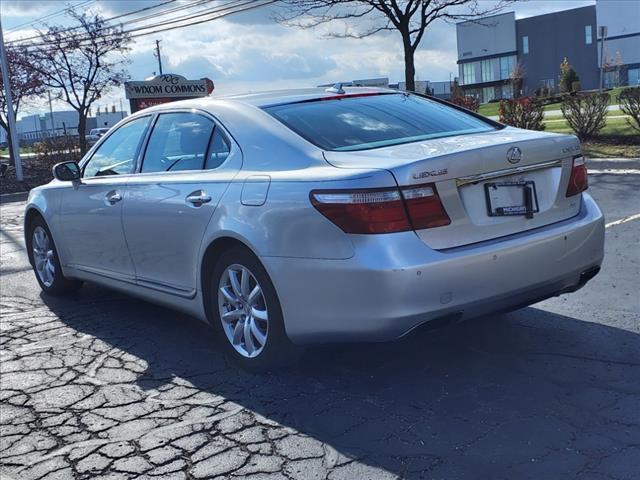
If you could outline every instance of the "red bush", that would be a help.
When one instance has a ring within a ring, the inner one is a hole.
[[[478,112],[479,106],[479,102],[475,97],[467,96],[460,96],[451,98],[450,102],[454,104],[475,112]]]
[[[499,121],[504,124],[520,128],[532,130],[544,130],[544,126],[543,122],[544,116],[544,104],[540,99],[533,97],[523,97],[516,99],[501,99],[499,109]]]

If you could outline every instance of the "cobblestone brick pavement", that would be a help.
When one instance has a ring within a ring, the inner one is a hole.
[[[22,239],[22,203],[2,204],[1,264],[0,475],[3,479],[141,478],[346,479],[428,478],[439,479],[638,479],[640,468],[640,311],[637,287],[639,268],[639,222],[620,223],[607,230],[607,258],[603,273],[582,291],[513,313],[434,331],[417,332],[404,340],[389,344],[331,346],[312,349],[292,370],[264,375],[248,374],[228,365],[207,326],[184,315],[88,284],[71,299],[55,299],[41,295],[26,260]],[[610,174],[592,180],[592,189],[604,208],[614,212],[608,220],[622,219],[640,205],[638,176],[624,181]]]

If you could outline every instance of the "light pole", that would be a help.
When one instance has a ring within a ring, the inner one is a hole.
[[[47,91],[48,97],[48,101],[50,114],[51,126],[51,137],[55,137],[55,128],[54,117],[52,108],[52,104],[51,95],[50,91]]]
[[[11,90],[10,78],[8,68],[8,64],[3,36],[2,25],[0,20],[0,58],[7,108],[7,118],[9,126],[9,132],[11,143],[11,153],[14,159],[17,181],[22,182],[23,180],[23,174],[16,129],[16,127]]]
[[[607,26],[599,26],[599,30],[601,42],[600,47],[600,93],[603,89],[604,65],[604,48],[605,38],[608,32]]]
[[[159,71],[160,75],[163,75],[162,63],[160,49],[160,40],[156,40],[156,54],[158,61]]]

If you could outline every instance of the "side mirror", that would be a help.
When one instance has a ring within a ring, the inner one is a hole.
[[[61,181],[78,181],[81,177],[81,173],[79,165],[73,161],[66,162],[62,162],[57,164],[53,166],[53,176],[57,179]]]

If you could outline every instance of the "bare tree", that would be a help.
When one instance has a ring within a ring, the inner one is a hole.
[[[526,74],[524,65],[518,60],[509,73],[509,81],[511,85],[513,98],[519,98],[523,93],[523,89],[524,79]]]
[[[284,7],[277,18],[283,24],[306,28],[311,28],[341,20],[347,24],[347,28],[341,33],[331,33],[329,36],[343,38],[362,38],[386,31],[397,31],[401,35],[404,54],[406,89],[415,91],[415,53],[429,25],[438,19],[447,21],[472,20],[499,12],[507,5],[518,0],[495,0],[488,8],[480,7],[481,0],[282,0]],[[356,29],[347,29],[349,24],[359,24]]]
[[[113,26],[106,23],[103,17],[97,14],[79,13],[69,9],[68,15],[74,20],[75,28],[50,27],[39,35],[39,40],[31,48],[38,60],[37,67],[44,79],[45,85],[58,92],[58,96],[78,112],[78,128],[80,153],[84,154],[86,150],[86,124],[91,105],[111,88],[122,84],[126,77],[123,67],[127,61],[125,55],[129,49],[130,38],[121,26]]]
[[[13,104],[14,116],[16,116],[20,105],[29,99],[42,94],[45,89],[42,77],[35,65],[35,60],[26,48],[22,47],[14,47],[10,45],[6,45],[6,51]],[[5,94],[3,78],[0,74],[0,126],[5,130],[11,158],[11,163],[14,164],[13,153],[11,146],[11,136],[9,131],[8,116],[8,107]]]

